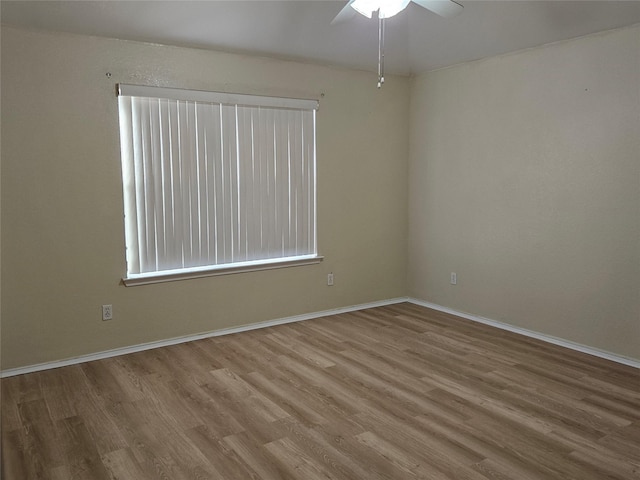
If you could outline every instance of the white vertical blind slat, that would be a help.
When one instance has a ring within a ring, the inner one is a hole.
[[[234,244],[234,261],[237,262],[244,258],[243,253],[243,229],[241,214],[244,204],[242,197],[242,178],[241,174],[242,164],[240,146],[241,138],[238,107],[236,104],[235,109],[235,125],[236,139],[235,150],[236,154],[235,159],[234,184],[235,201],[234,222],[235,231]]]
[[[302,149],[300,153],[301,163],[300,183],[302,195],[300,201],[300,226],[298,235],[300,244],[304,246],[308,245],[310,240],[309,235],[309,231],[307,224],[309,221],[309,212],[311,208],[308,196],[306,192],[309,187],[309,166],[307,161],[309,152],[308,152],[306,143],[308,132],[308,123],[307,118],[303,115],[301,126],[302,130],[301,134],[302,138]]]
[[[307,193],[311,207],[310,210],[310,217],[307,225],[309,232],[309,241],[306,248],[317,253],[317,216],[316,185],[317,181],[316,160],[316,110],[308,110],[303,113],[303,117],[308,118],[307,139],[307,143],[306,160],[310,174],[310,180],[307,189]]]
[[[207,158],[205,134],[206,128],[206,110],[205,106],[196,104],[194,110],[196,133],[196,171],[195,184],[197,193],[198,229],[198,265],[209,263],[208,246],[208,234],[207,189],[206,166]]]
[[[308,216],[306,220],[305,225],[307,232],[307,248],[313,248],[315,252],[316,233],[315,229],[316,215],[315,188],[316,181],[315,158],[315,111],[307,111],[303,116],[303,124],[305,140],[304,144],[306,148],[305,155],[305,160],[307,175],[307,181],[306,188],[308,203]]]
[[[203,138],[205,154],[205,159],[204,166],[205,170],[204,179],[206,194],[205,193],[206,227],[204,228],[206,235],[206,256],[208,264],[215,264],[216,260],[215,241],[216,243],[215,224],[215,173],[214,168],[218,143],[214,135],[217,124],[216,113],[214,109],[215,105],[204,105],[202,109],[202,122],[204,126]]]
[[[181,144],[179,135],[180,129],[180,119],[178,102],[168,102],[169,112],[170,146],[171,169],[170,182],[170,193],[172,201],[172,206],[170,214],[172,220],[171,239],[170,244],[172,248],[168,251],[170,268],[174,269],[183,267],[183,217],[181,214],[182,201],[181,156]]]
[[[182,219],[183,267],[187,267],[195,265],[193,258],[192,228],[191,201],[191,166],[193,157],[192,146],[192,140],[190,137],[191,124],[192,122],[189,117],[189,104],[181,101],[179,113],[181,119],[180,124],[179,135],[181,142],[181,147],[180,151],[181,157],[181,211]]]
[[[239,202],[240,206],[238,211],[239,245],[240,248],[237,257],[237,261],[248,261],[249,253],[251,246],[251,220],[253,208],[253,199],[252,195],[253,185],[253,172],[252,165],[253,161],[252,140],[252,109],[245,107],[238,107],[237,112],[238,128],[238,162],[239,166],[238,177],[240,181],[238,185],[239,193]]]
[[[248,222],[248,245],[249,255],[255,256],[260,255],[261,239],[261,232],[260,187],[260,167],[258,154],[259,142],[258,131],[260,119],[260,113],[259,108],[252,107],[251,110],[251,119],[250,123],[251,133],[251,175],[247,182],[247,188],[250,192],[252,213],[251,222]],[[248,256],[247,260],[252,259],[251,256]]]
[[[270,220],[269,214],[268,167],[269,150],[270,148],[268,136],[269,128],[267,113],[266,109],[259,109],[258,115],[259,117],[257,127],[255,134],[257,141],[257,146],[256,155],[258,175],[257,187],[259,211],[259,227],[260,245],[257,251],[260,257],[267,257],[268,247],[268,232],[267,227]]]
[[[138,184],[137,189],[142,193],[136,198],[139,200],[138,209],[139,228],[141,232],[140,244],[142,260],[145,268],[156,269],[155,245],[154,230],[151,221],[153,217],[153,195],[151,177],[151,137],[149,125],[149,100],[141,101],[140,116],[140,133],[139,137],[140,159],[137,171]]]
[[[224,255],[223,259],[224,263],[233,263],[235,233],[234,226],[234,221],[236,208],[235,201],[235,192],[233,179],[235,170],[235,156],[236,143],[235,120],[235,108],[232,106],[221,106],[222,117],[223,156],[222,159],[222,190],[223,208],[222,212],[223,220],[223,228],[222,232],[224,249]]]
[[[151,139],[150,144],[150,149],[151,163],[150,168],[151,178],[149,183],[153,193],[152,199],[153,209],[153,216],[149,219],[154,235],[155,244],[153,248],[154,252],[155,262],[158,270],[166,269],[165,230],[164,212],[165,204],[163,194],[163,165],[164,159],[161,132],[160,100],[151,99],[149,103],[149,123]]]
[[[189,228],[191,259],[188,266],[196,266],[200,264],[200,237],[199,233],[200,227],[199,202],[198,173],[198,155],[196,104],[190,103],[187,104],[188,118],[188,129],[187,145],[189,146],[188,153],[189,162],[187,162],[189,175],[188,177],[189,185]]]
[[[171,187],[171,152],[168,103],[163,100],[158,100],[159,116],[159,142],[161,150],[162,162],[160,172],[160,193],[162,200],[162,240],[161,261],[164,269],[173,268],[170,260],[172,256],[170,252],[172,248],[173,232],[173,219],[171,214],[173,206]]]
[[[125,217],[125,237],[127,241],[126,255],[127,271],[132,272],[140,272],[140,263],[137,230],[138,223],[137,218],[135,187],[135,162],[131,161],[123,162],[122,168]],[[129,97],[119,97],[118,100],[120,115],[120,130],[122,157],[129,159],[134,159],[134,140],[132,104],[133,100]]]
[[[269,257],[274,256],[274,252],[277,247],[277,234],[275,229],[277,212],[275,194],[276,196],[276,164],[275,121],[275,112],[272,110],[266,110],[268,129],[267,136],[265,140],[267,147],[267,177],[266,175],[267,187],[268,215],[265,227],[267,234],[267,250],[266,255]]]
[[[291,228],[290,239],[293,255],[298,255],[302,251],[298,236],[298,229],[301,224],[298,217],[300,199],[303,194],[300,183],[302,157],[301,156],[302,147],[301,132],[300,124],[301,120],[301,111],[290,112],[293,118],[290,127],[290,135],[291,179],[291,199],[290,203],[291,217]]]
[[[276,189],[275,195],[276,199],[276,213],[275,232],[277,240],[276,249],[280,256],[287,256],[288,234],[288,219],[289,215],[288,208],[288,200],[289,188],[288,181],[289,175],[288,152],[288,118],[287,111],[283,110],[279,110],[275,112],[275,140],[277,156],[276,161],[276,168],[277,174],[275,179]]]

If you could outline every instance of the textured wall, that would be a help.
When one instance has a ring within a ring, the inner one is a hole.
[[[390,77],[380,92],[375,87],[375,74],[252,57],[81,36],[43,33],[2,27],[2,369],[51,361],[135,344],[401,296],[406,293],[406,273],[408,121],[408,78]],[[125,272],[118,120],[115,86],[117,82],[321,99],[317,122],[319,252],[326,260],[317,265],[126,288],[118,283]],[[102,323],[100,304],[113,304],[114,321]],[[326,273],[335,273],[335,287],[326,287]]]
[[[431,302],[640,360],[640,26],[585,37],[420,75],[412,80],[410,126],[409,295]],[[450,272],[457,272],[458,286],[449,285]]]

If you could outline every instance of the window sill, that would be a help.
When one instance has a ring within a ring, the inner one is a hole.
[[[199,267],[188,269],[184,269],[131,275],[122,279],[122,283],[127,287],[192,279],[206,277],[232,274],[266,270],[308,265],[317,264],[323,261],[324,256],[314,255],[309,256],[291,257],[282,259],[268,260],[230,264],[218,266]]]

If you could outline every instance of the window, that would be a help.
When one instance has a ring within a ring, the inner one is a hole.
[[[125,230],[127,274],[124,280],[127,285],[206,275],[318,262],[316,234],[315,117],[317,101],[126,85],[119,85],[118,90],[125,213]]]

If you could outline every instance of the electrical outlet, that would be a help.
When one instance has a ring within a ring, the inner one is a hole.
[[[102,305],[102,319],[103,321],[112,320],[113,318],[113,314],[112,305]]]
[[[329,273],[327,276],[327,285],[329,286],[333,286],[334,284],[334,275],[333,273]]]
[[[451,272],[450,281],[451,285],[457,285],[457,276],[455,272]]]

